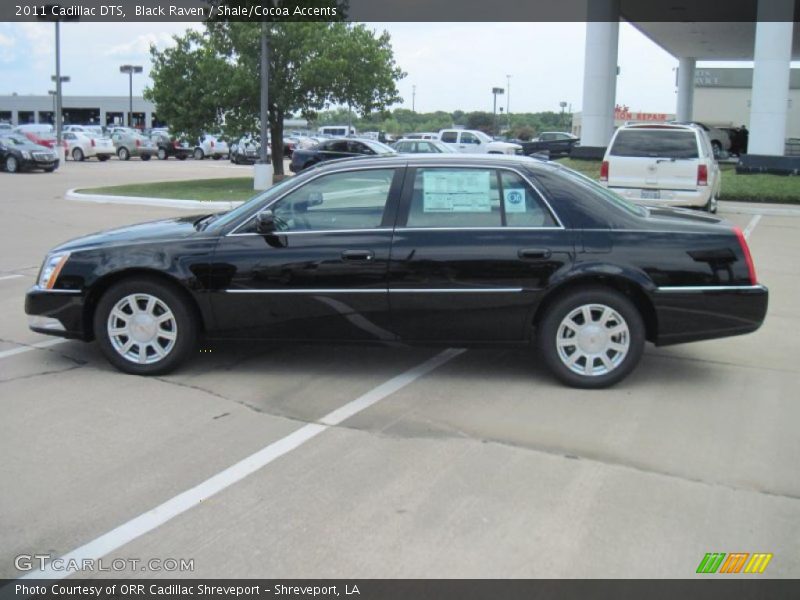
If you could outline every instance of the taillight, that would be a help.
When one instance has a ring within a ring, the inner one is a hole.
[[[212,148],[213,149],[215,145],[214,141],[210,141],[210,148]]]
[[[708,186],[708,169],[706,165],[700,163],[697,170],[697,186]]]
[[[748,273],[751,285],[757,285],[757,278],[753,259],[746,239],[742,230],[738,227],[734,227],[734,231],[739,242],[748,269]]]
[[[604,181],[607,182],[609,177],[609,161],[603,161],[601,165],[600,176],[600,181]]]
[[[135,145],[136,147],[140,147],[141,145],[141,140],[137,139],[135,141]]]
[[[96,146],[96,143],[94,138],[91,138],[90,143],[91,141],[91,146],[94,147]]]
[[[173,148],[177,149],[181,146],[179,146],[179,142],[176,140],[172,142]]]

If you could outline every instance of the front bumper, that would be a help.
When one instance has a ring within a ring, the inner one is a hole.
[[[24,159],[20,160],[20,168],[23,170],[48,169],[57,169],[59,165],[59,159],[50,160]]]
[[[768,289],[762,285],[751,286],[722,286],[666,287],[657,288],[651,296],[656,313],[658,331],[656,345],[667,345],[726,337],[750,333],[760,328],[766,316],[768,305]]]
[[[35,286],[28,290],[25,300],[25,311],[29,318],[29,328],[36,332],[45,334],[77,339],[89,339],[90,333],[85,326],[84,296],[80,291],[54,290],[43,290]]]

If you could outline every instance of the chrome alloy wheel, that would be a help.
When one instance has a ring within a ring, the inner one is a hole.
[[[559,358],[568,369],[582,376],[601,376],[614,371],[624,360],[628,353],[630,345],[630,332],[627,324],[620,314],[611,308],[602,304],[587,304],[574,309],[560,323],[557,332],[557,350]]]
[[[173,313],[165,303],[153,295],[142,293],[127,295],[119,300],[110,312],[107,322],[107,333],[112,346],[119,355],[131,362],[141,364],[152,364],[163,360],[174,348],[177,338],[177,321]]]

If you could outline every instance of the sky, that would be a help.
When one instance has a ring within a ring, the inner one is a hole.
[[[511,112],[560,111],[559,102],[564,101],[576,112],[581,109],[585,29],[585,23],[369,23],[369,27],[390,32],[396,61],[408,76],[398,84],[404,107],[412,108],[412,86],[416,86],[416,111],[492,110],[492,87],[506,88],[510,74],[510,95],[498,97],[498,105],[509,103]],[[119,73],[119,65],[129,63],[142,65],[145,73],[134,76],[134,94],[138,96],[149,82],[149,44],[163,48],[171,43],[172,37],[199,23],[128,23],[62,23],[62,74],[72,77],[64,86],[64,95],[128,95],[128,78]],[[617,102],[635,110],[672,113],[675,109],[675,70],[678,61],[624,21],[620,26]],[[0,23],[0,94],[46,94],[52,87],[49,76],[54,73],[54,25],[43,23]]]

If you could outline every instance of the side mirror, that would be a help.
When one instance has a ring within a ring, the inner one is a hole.
[[[269,209],[257,213],[256,220],[256,229],[259,234],[269,234],[275,232],[275,219],[273,211]]]

